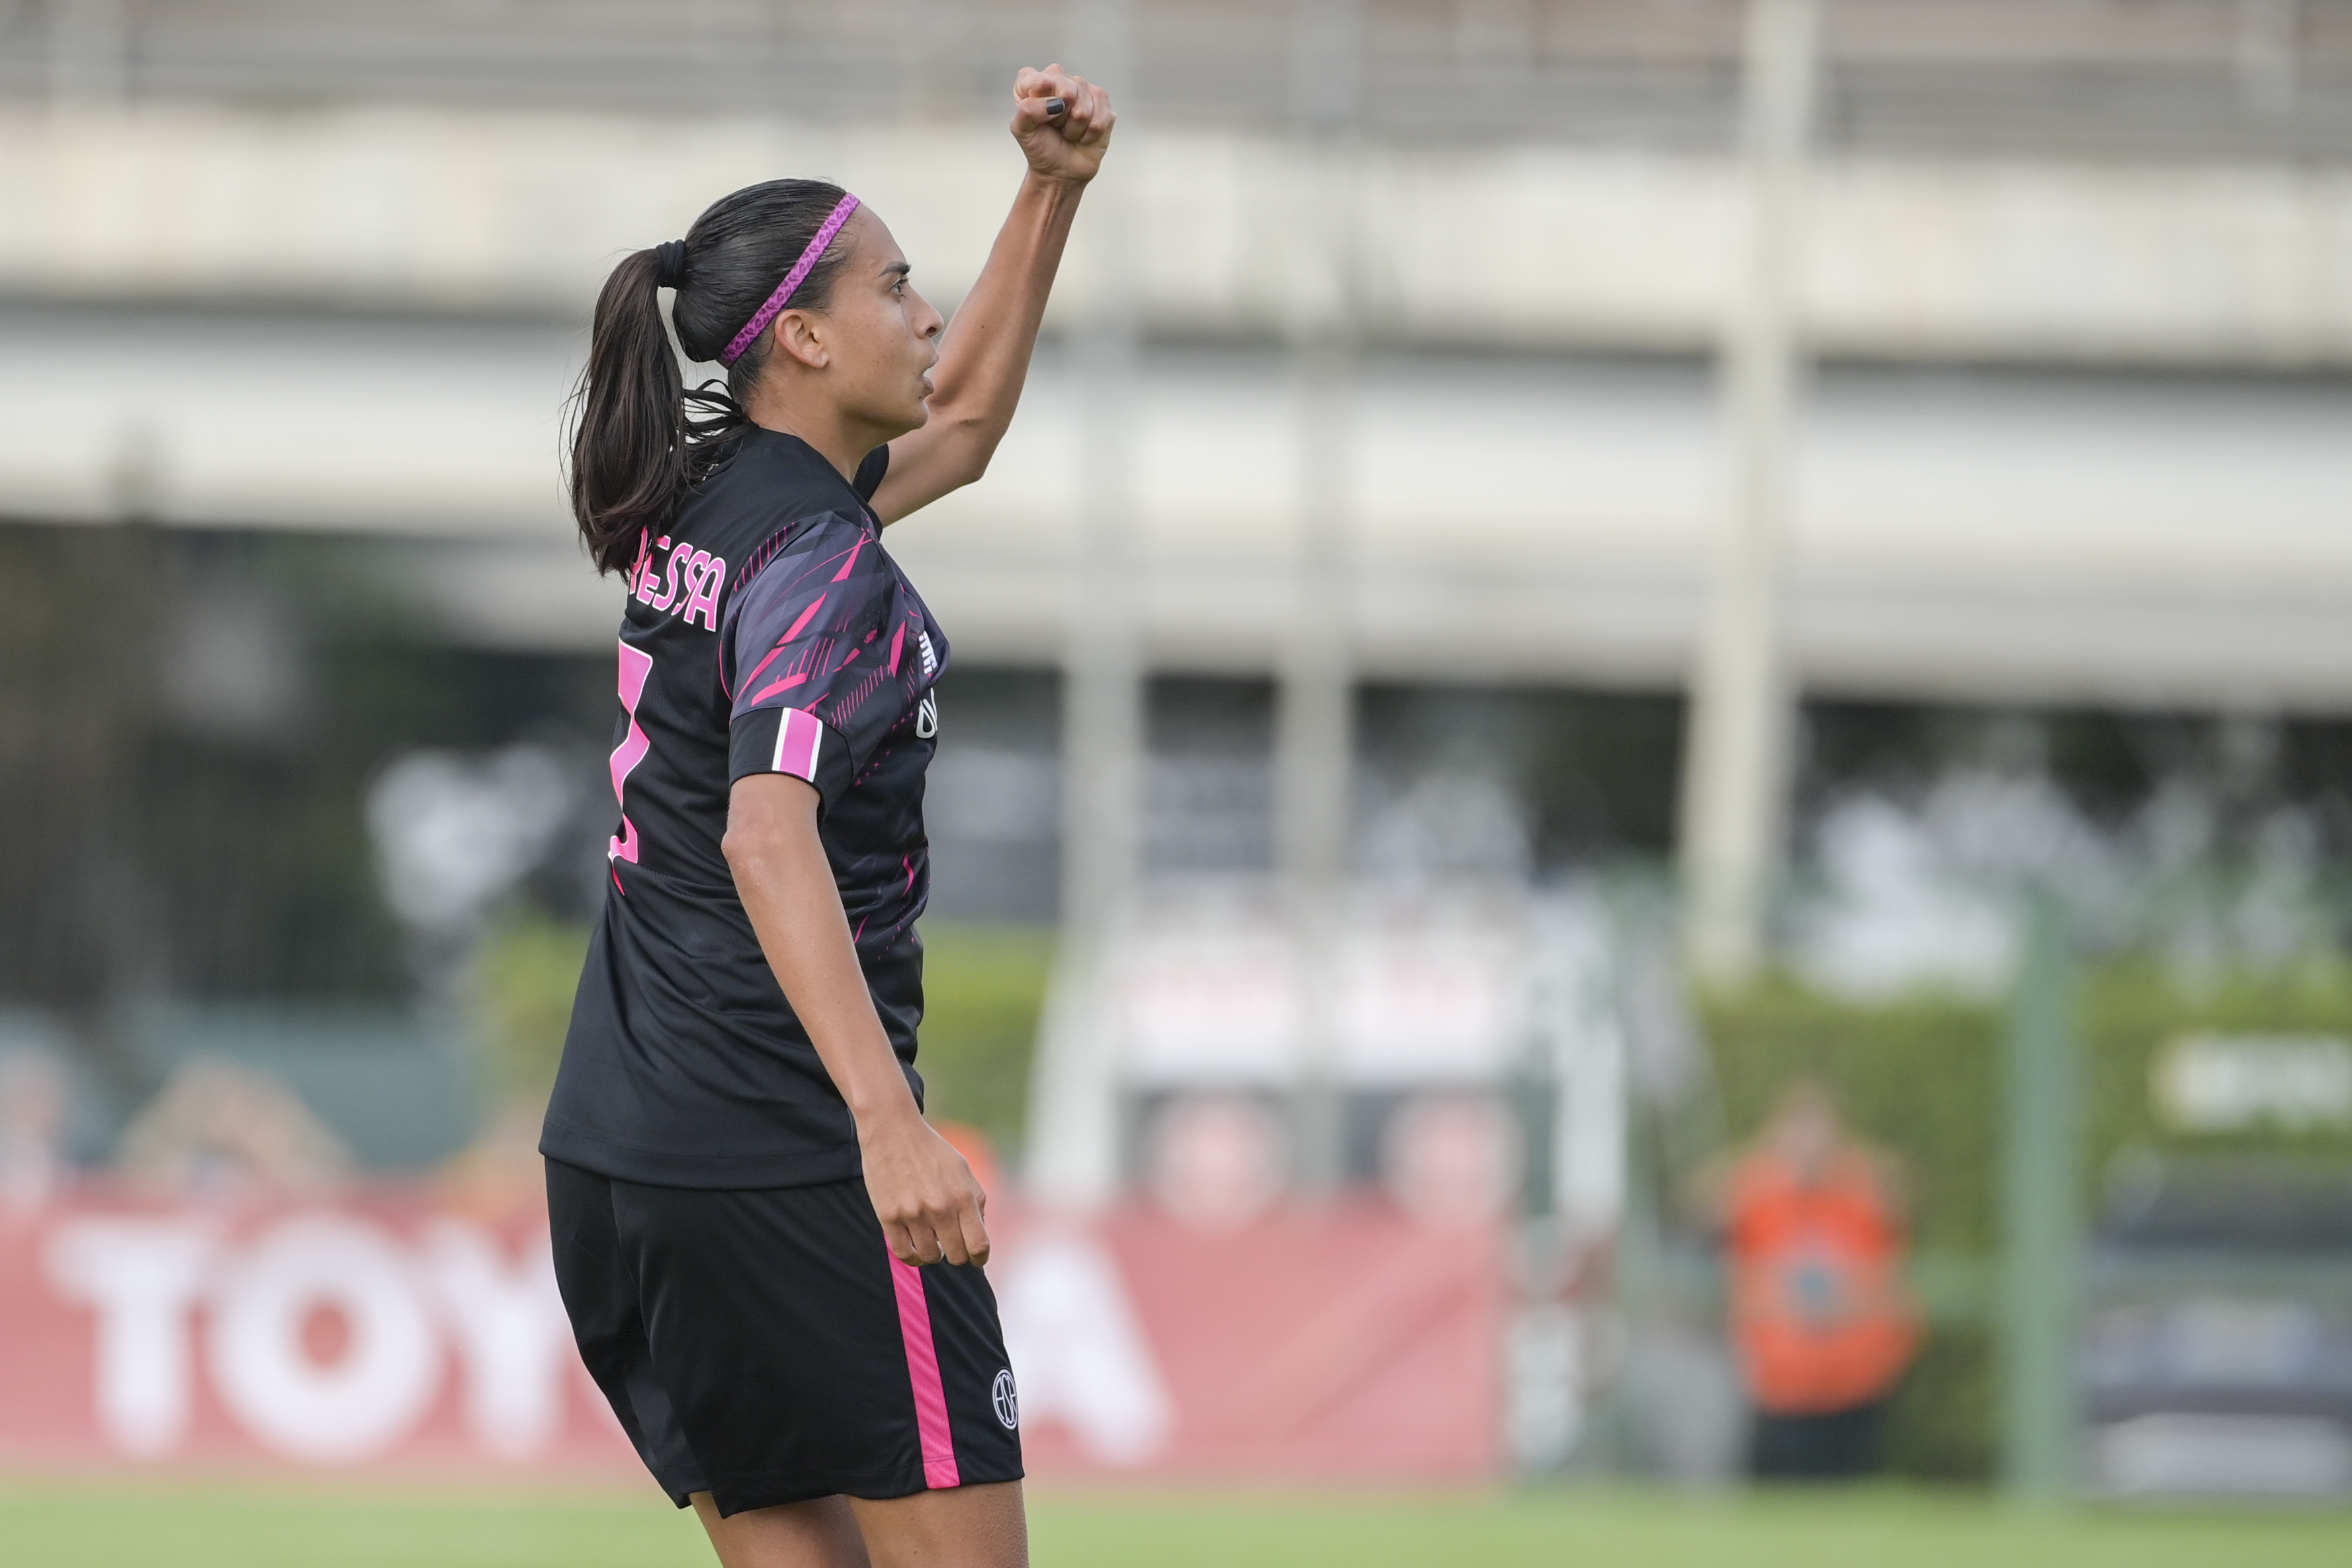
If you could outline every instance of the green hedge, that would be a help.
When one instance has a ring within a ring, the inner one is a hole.
[[[1999,1242],[2001,1003],[1926,994],[1874,1005],[1833,999],[1781,975],[1702,1001],[1700,1011],[1726,1125],[1735,1139],[1750,1137],[1790,1082],[1811,1076],[1831,1086],[1853,1127],[1899,1158],[1908,1183],[1915,1241],[1931,1279],[1977,1280],[1979,1289],[1928,1293],[1963,1307],[1938,1318],[1892,1415],[1889,1459],[1901,1473],[1944,1479],[1989,1474],[1997,1414],[1991,1325],[1966,1307],[1987,1305]],[[2083,1056],[2084,1214],[2095,1215],[2116,1156],[2132,1152],[2352,1163],[2352,1132],[2260,1131],[2222,1135],[2186,1133],[2162,1124],[2152,1105],[2151,1069],[2163,1045],[2186,1031],[2352,1033],[2352,965],[2324,962],[2277,973],[2229,974],[2192,987],[2151,957],[2131,957],[2085,964],[2076,976],[2074,1017]]]
[[[1746,1139],[1765,1121],[1786,1087],[1801,1078],[1816,1078],[1832,1089],[1851,1126],[1900,1157],[1909,1186],[1916,1244],[1925,1251],[1979,1255],[1990,1252],[1996,1236],[1996,1144],[2000,1015],[1998,1009],[1958,998],[1926,995],[1874,1005],[1843,1003],[1778,976],[1742,991],[1708,997],[1701,1008],[1725,1122],[1734,1138]]]
[[[1026,1106],[1029,1065],[1054,949],[1054,932],[1036,928],[924,922],[926,1006],[919,1055],[932,1116],[974,1123],[1008,1152],[1019,1145]],[[484,1090],[496,1101],[544,1097],[553,1080],[590,933],[585,926],[524,912],[491,930],[475,955],[468,996],[474,1035],[483,1047]]]
[[[497,1102],[543,1100],[552,1088],[590,937],[587,925],[556,920],[536,912],[521,912],[487,932],[474,956],[467,995],[473,1032],[482,1049],[486,1092]]]
[[[927,1083],[927,1109],[932,1119],[960,1121],[977,1126],[1009,1157],[1019,1148],[1025,1121],[1030,1066],[1055,942],[1054,931],[1032,927],[925,921],[925,1010],[917,1063]]]
[[[2085,1052],[2085,1115],[2091,1180],[2098,1182],[2116,1155],[2134,1149],[2168,1154],[2237,1155],[2318,1163],[2352,1162],[2352,1129],[2315,1129],[2291,1133],[2269,1130],[2226,1134],[2182,1132],[2161,1124],[2152,1112],[2149,1083],[2157,1054],[2171,1038],[2193,1029],[2237,1033],[2320,1033],[2352,1036],[2352,964],[2317,962],[2274,973],[2226,974],[2191,991],[2169,980],[2155,960],[2137,959],[2101,966],[2085,976],[2078,1022]]]

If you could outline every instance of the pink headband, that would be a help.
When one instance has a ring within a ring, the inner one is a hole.
[[[718,357],[720,363],[731,366],[772,322],[826,250],[833,239],[860,204],[855,195],[845,195],[820,227],[781,283]]]

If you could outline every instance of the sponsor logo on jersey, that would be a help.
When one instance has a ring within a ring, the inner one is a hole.
[[[939,730],[939,706],[936,692],[927,692],[921,700],[917,712],[916,733],[919,738],[929,739],[935,737]]]
[[[1013,1374],[1008,1368],[997,1373],[992,1390],[992,1400],[997,1418],[1007,1430],[1017,1430],[1019,1424],[1019,1401]]]

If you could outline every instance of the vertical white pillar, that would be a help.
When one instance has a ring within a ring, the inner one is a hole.
[[[1076,352],[1082,427],[1080,550],[1066,615],[1062,668],[1063,805],[1062,942],[1033,1068],[1026,1175],[1033,1193],[1066,1206],[1087,1206],[1112,1196],[1119,1180],[1118,1044],[1111,979],[1119,930],[1139,879],[1144,711],[1143,572],[1137,543],[1132,479],[1139,326],[1130,282],[1131,220],[1116,160],[1087,195],[1081,220],[1092,262]],[[1130,0],[1072,0],[1067,19],[1069,68],[1108,87],[1129,113],[1133,107]]]
[[[1277,655],[1276,727],[1276,845],[1278,868],[1292,890],[1320,902],[1337,896],[1347,873],[1350,821],[1350,763],[1353,750],[1352,564],[1348,492],[1353,413],[1354,355],[1337,327],[1316,326],[1296,350],[1295,369],[1299,408],[1299,489],[1289,613]]]
[[[1747,178],[1745,246],[1722,350],[1721,382],[1728,431],[1727,491],[1712,552],[1708,597],[1691,693],[1682,792],[1679,849],[1688,909],[1685,933],[1688,954],[1703,976],[1734,980],[1752,971],[1761,956],[1762,922],[1782,848],[1793,698],[1782,641],[1783,571],[1790,514],[1792,413],[1800,356],[1794,320],[1803,165],[1811,120],[1818,28],[1817,0],[1750,0],[1746,43],[1744,125]]]
[[[1290,605],[1277,659],[1275,747],[1277,862],[1302,967],[1306,1002],[1293,1121],[1296,1173],[1306,1191],[1326,1193],[1339,1184],[1343,1160],[1334,996],[1350,821],[1350,763],[1353,750],[1352,597],[1349,500],[1355,321],[1353,183],[1362,49],[1360,0],[1297,0],[1294,42],[1296,269],[1293,285],[1293,367],[1298,406],[1298,480]]]

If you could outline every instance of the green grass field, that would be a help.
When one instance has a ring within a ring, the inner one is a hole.
[[[2021,1516],[1974,1498],[1890,1491],[1832,1497],[1697,1498],[1622,1491],[1552,1491],[1452,1500],[1338,1494],[1255,1499],[1225,1494],[1045,1495],[1032,1500],[1037,1568],[1313,1568],[1603,1564],[1616,1568],[2336,1568],[2352,1560],[2352,1514],[2088,1510],[2057,1517]],[[118,1568],[154,1563],[187,1568],[707,1568],[712,1561],[692,1520],[636,1496],[612,1500],[545,1493],[510,1500],[456,1492],[270,1490],[248,1486],[131,1488],[18,1481],[0,1489],[0,1564],[26,1568]]]

